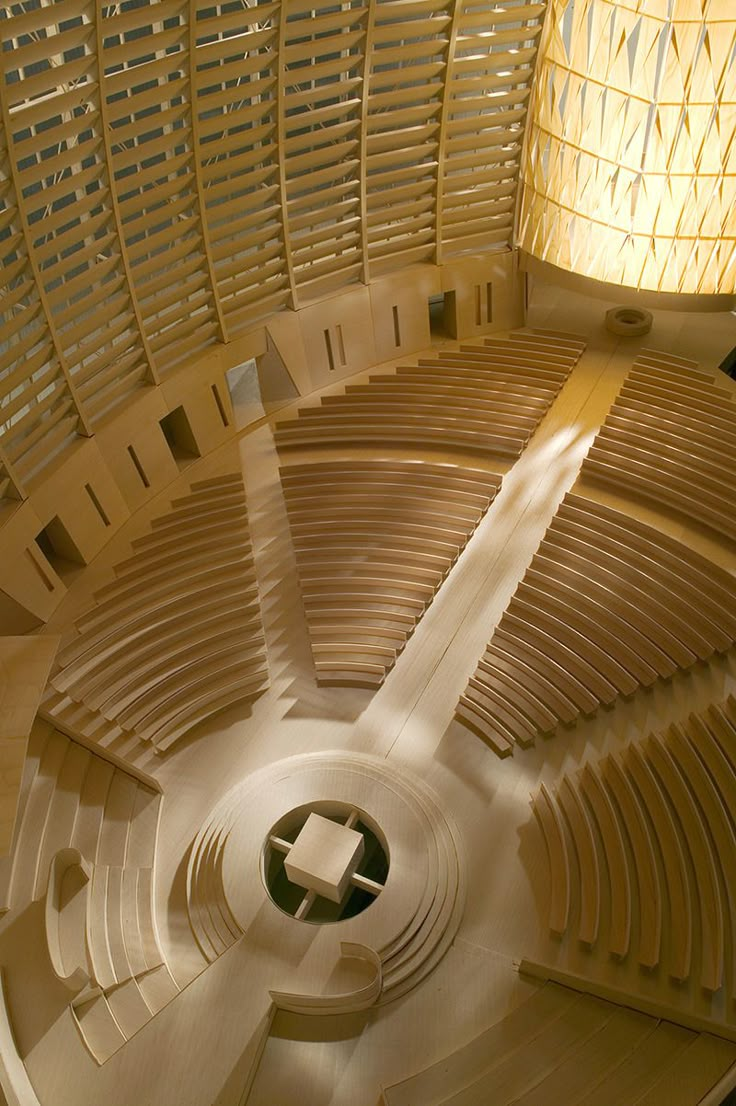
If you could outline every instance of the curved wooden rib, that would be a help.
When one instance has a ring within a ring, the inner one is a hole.
[[[615,756],[609,756],[602,763],[603,776],[612,793],[617,804],[631,845],[638,887],[639,925],[638,961],[645,967],[653,967],[659,962],[662,919],[662,894],[651,834],[639,799],[630,781],[629,776]]]
[[[723,878],[719,885],[724,888],[729,911],[724,911],[724,931],[728,922],[731,950],[736,952],[736,834],[733,823],[728,816],[722,797],[707,770],[704,761],[700,759],[692,743],[692,734],[686,735],[681,727],[672,725],[665,735],[666,746],[677,764],[683,777],[696,797],[699,811],[704,815],[713,843],[714,867],[720,867]],[[732,994],[736,993],[736,979],[732,975],[731,985]]]
[[[317,995],[302,995],[270,990],[271,999],[279,1009],[301,1014],[329,1016],[327,1015],[345,1014],[369,1008],[375,1003],[381,992],[383,979],[381,957],[375,950],[362,944],[351,942],[340,942],[340,949],[342,958],[354,958],[367,962],[374,970],[373,977],[369,983],[351,992]]]
[[[563,780],[557,796],[568,821],[577,853],[580,872],[580,909],[578,929],[578,939],[592,946],[597,941],[600,910],[600,876],[597,851],[595,846],[592,827],[586,810],[575,787],[567,775]]]
[[[643,755],[636,745],[629,745],[624,754],[625,764],[641,795],[643,806],[648,813],[657,838],[664,866],[669,900],[670,936],[670,974],[678,979],[686,979],[690,972],[692,940],[691,895],[682,847],[669,809],[666,803],[660,786]]]
[[[570,876],[566,837],[556,804],[543,782],[538,794],[532,805],[541,827],[547,848],[550,868],[550,895],[549,928],[561,937],[567,929],[570,901]]]
[[[701,981],[704,988],[713,991],[718,990],[722,983],[724,955],[724,933],[723,908],[713,852],[692,796],[661,738],[652,734],[645,744],[647,755],[669,795],[683,829],[683,833],[692,857],[700,908],[702,948],[702,962]]]
[[[597,821],[605,853],[608,870],[611,912],[609,946],[611,952],[623,958],[628,951],[630,938],[631,906],[631,891],[628,868],[620,827],[610,799],[596,771],[588,762],[581,771],[581,787],[590,804]]]

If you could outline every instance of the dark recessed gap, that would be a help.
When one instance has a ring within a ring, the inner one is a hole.
[[[127,450],[134,466],[145,488],[150,488],[150,482],[132,445],[128,445]]]
[[[336,327],[338,342],[338,346],[340,361],[342,366],[346,366],[346,357],[342,329],[341,325],[339,323]]]
[[[201,455],[188,418],[183,406],[179,406],[159,421],[161,429],[172,453],[179,466],[183,467],[194,459],[198,459]]]
[[[457,324],[456,295],[455,290],[429,296],[428,303],[431,336],[437,338],[457,338]]]
[[[305,889],[289,881],[284,868],[285,854],[267,844],[264,853],[263,875],[271,898],[280,909],[291,916],[295,916],[306,894]],[[328,924],[354,917],[376,901],[376,895],[359,887],[349,887],[341,903],[336,903],[318,894],[301,920],[316,924]],[[361,818],[351,826],[364,836],[364,853],[358,868],[360,874],[370,880],[383,886],[388,878],[389,864],[386,846],[380,840],[379,833]],[[272,828],[271,834],[286,841],[294,842],[306,821],[311,808],[307,807],[293,812]],[[350,809],[330,810],[327,804],[315,804],[322,816],[339,824],[345,824]]]
[[[392,309],[393,315],[394,338],[396,347],[400,347],[401,343],[400,328],[398,306],[394,305]]]
[[[219,412],[222,422],[225,427],[229,427],[229,422],[221,397],[216,384],[212,384],[211,387],[213,396]]]
[[[37,545],[58,576],[62,577],[75,570],[77,566],[86,564],[85,560],[59,517],[55,516],[39,533],[35,539]]]
[[[329,329],[324,329],[324,337],[329,367],[329,371],[334,371],[335,367],[331,338]]]
[[[100,517],[103,523],[106,527],[110,527],[110,521],[90,483],[85,483],[84,487],[92,503]]]

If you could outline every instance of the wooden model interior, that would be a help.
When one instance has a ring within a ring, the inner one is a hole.
[[[720,368],[736,345],[735,31],[729,0],[431,0],[235,0],[209,5],[192,0],[22,0],[0,6],[0,758],[0,1103],[21,1106],[717,1106],[736,1096],[736,385]],[[658,161],[628,165],[647,101],[658,108],[671,205],[655,202]],[[606,317],[623,303],[652,312],[649,333],[613,333]],[[633,105],[621,134],[588,87],[597,82]],[[568,166],[573,132],[585,136],[585,172]],[[664,139],[677,87],[685,115]],[[631,242],[616,248],[623,211],[632,215]]]

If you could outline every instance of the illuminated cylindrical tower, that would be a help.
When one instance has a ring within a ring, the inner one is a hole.
[[[584,276],[631,287],[671,293],[732,294],[736,289],[736,3],[732,0],[549,0],[528,128],[517,243],[532,256]]]

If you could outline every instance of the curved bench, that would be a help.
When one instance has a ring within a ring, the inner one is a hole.
[[[711,902],[711,907],[721,904],[720,918],[724,945],[727,940],[732,951],[736,951],[736,833],[717,783],[710,775],[707,766],[709,760],[707,752],[701,761],[696,751],[694,731],[688,734],[680,726],[671,726],[665,734],[666,745],[682,776],[692,791],[698,805],[692,809],[703,822],[708,832],[699,835],[712,857],[712,866],[706,864],[705,871],[711,871],[715,881],[708,892],[715,893],[716,903]],[[731,988],[736,993],[736,973],[732,973]],[[725,903],[721,898],[719,888],[722,884],[725,894]],[[719,868],[723,877],[720,882],[716,873]],[[722,951],[720,965],[717,970],[722,971],[723,957]],[[729,784],[736,782],[730,775]]]
[[[662,918],[662,892],[651,832],[642,805],[628,773],[616,756],[608,756],[602,763],[602,774],[613,796],[631,848],[636,881],[639,916],[638,935],[638,961],[643,967],[652,968],[658,964],[660,956]]]
[[[417,461],[375,460],[338,462],[331,460],[281,468],[281,477],[318,683],[379,687],[499,489],[502,478],[485,470]]]
[[[723,911],[714,855],[693,797],[662,740],[652,734],[645,745],[647,755],[668,794],[682,827],[682,832],[692,859],[700,911],[702,950],[701,983],[709,991],[717,991],[722,984],[724,954]]]
[[[629,946],[632,903],[638,900],[638,961],[650,969],[659,963],[665,909],[663,891],[667,894],[665,958],[667,969],[676,980],[687,980],[694,955],[701,961],[699,983],[711,993],[721,989],[725,975],[732,997],[736,987],[736,702],[731,698],[666,729],[603,758],[597,767],[587,763],[579,774],[563,774],[555,798],[543,787],[534,805],[547,841],[551,877],[563,890],[570,879],[577,880],[576,897],[580,903],[580,937],[589,939],[594,935],[601,873],[605,864],[610,888],[609,949],[623,957]],[[559,875],[564,838],[557,825],[564,811],[579,862],[564,878]],[[593,812],[599,833],[592,834],[583,799]],[[567,913],[558,910],[563,933],[568,925]]]
[[[703,525],[725,539],[736,542],[736,521],[732,507],[736,494],[736,467],[733,460],[736,446],[736,408],[731,391],[716,384],[714,375],[697,370],[695,363],[653,351],[641,352],[584,461],[581,474],[585,479],[612,487],[617,492],[652,503],[659,509],[671,510],[685,517],[693,525]]]
[[[683,980],[689,977],[692,953],[692,894],[682,847],[672,814],[666,802],[662,789],[644,755],[637,745],[629,745],[625,751],[625,764],[640,794],[644,807],[649,815],[662,858],[669,902],[670,974],[677,979]]]
[[[268,684],[265,645],[241,474],[228,474],[192,484],[190,494],[174,500],[170,511],[153,519],[149,533],[133,542],[134,553],[115,567],[116,578],[95,592],[95,605],[77,620],[73,637],[59,653],[60,669],[54,674],[46,708],[50,718],[64,714],[65,725],[75,726],[74,713],[53,697],[59,694],[84,709],[76,723],[82,737],[95,738],[95,718],[113,732],[131,734],[163,751],[199,722],[234,702],[260,693]]]
[[[632,904],[638,901],[638,961],[649,969],[659,964],[665,908],[662,890],[667,890],[666,964],[670,975],[681,981],[689,977],[695,939],[701,965],[700,984],[711,993],[720,990],[727,965],[732,995],[736,985],[733,967],[736,953],[736,815],[736,761],[730,760],[720,743],[728,736],[736,753],[736,704],[731,699],[658,733],[603,758],[598,766],[587,763],[580,772],[562,774],[554,799],[543,785],[534,805],[547,842],[551,881],[569,901],[568,882],[573,881],[579,906],[579,937],[591,945],[597,933],[602,871],[608,872],[610,910],[604,915],[610,952],[624,958],[630,945]],[[559,823],[564,812],[578,860],[576,869],[560,862],[567,845]],[[558,933],[565,933],[569,914],[557,905]],[[589,806],[599,831],[595,834],[586,810]]]
[[[533,803],[533,809],[538,818],[547,847],[550,870],[550,895],[549,928],[555,933],[561,936],[567,928],[570,903],[570,867],[565,834],[558,807],[543,782]]]
[[[579,885],[580,894],[579,909],[578,934],[579,940],[591,946],[597,941],[600,913],[600,866],[591,823],[587,811],[577,788],[568,775],[564,776],[557,793],[557,800],[567,819],[578,860],[580,880]]]
[[[630,940],[631,912],[631,885],[621,829],[613,808],[611,800],[597,772],[588,762],[580,773],[580,786],[594,814],[602,841],[608,875],[610,919],[609,951],[622,958],[627,954]]]
[[[496,629],[458,706],[458,717],[502,755],[508,755],[514,744],[528,745],[534,733],[551,733],[557,725],[570,723],[644,687],[731,648],[736,640],[736,589],[732,576],[676,541],[619,512],[575,494],[567,494]]]
[[[415,366],[400,366],[392,373],[371,373],[366,383],[346,385],[342,392],[321,397],[319,404],[300,408],[293,419],[276,422],[274,436],[278,450],[375,443],[463,450],[513,458],[520,455],[584,349],[581,344],[559,345],[552,336],[523,334],[507,339],[494,339],[489,344],[465,345],[430,358],[421,358]]]

